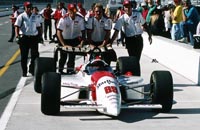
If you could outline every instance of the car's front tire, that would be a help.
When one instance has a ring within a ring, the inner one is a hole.
[[[34,88],[35,92],[40,93],[41,93],[41,78],[43,73],[48,72],[56,72],[56,65],[54,59],[55,58],[39,57],[41,58],[37,58],[35,61],[34,79]]]
[[[60,111],[60,104],[61,82],[61,75],[57,73],[53,72],[46,72],[48,73],[44,73],[42,77],[42,85],[41,102],[41,111],[46,115],[55,115],[59,113]]]
[[[151,74],[150,83],[150,96],[152,100],[151,103],[154,104],[158,104],[162,105],[161,113],[162,112],[167,113],[168,111],[169,113],[172,108],[173,102],[173,81],[171,73],[168,71],[155,71]]]

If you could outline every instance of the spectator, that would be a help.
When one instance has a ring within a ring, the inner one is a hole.
[[[19,14],[19,13],[18,9],[20,8],[15,5],[13,5],[12,8],[13,13],[10,17],[11,22],[12,26],[12,31],[10,39],[9,38],[8,42],[13,42],[15,35],[15,29],[14,24]]]
[[[93,3],[91,6],[90,11],[89,9],[85,17],[85,21],[87,22],[89,17],[94,16],[94,14],[93,9],[96,3]]]
[[[164,10],[160,0],[155,0],[155,5],[152,0],[148,0],[149,4],[149,8],[150,7],[147,15],[146,20],[148,24],[150,27],[151,31],[153,35],[157,35],[164,36],[165,32],[164,19],[163,12]]]
[[[171,12],[173,12],[174,8],[174,6],[172,2],[168,2],[168,3],[164,8],[164,17],[165,31],[165,37],[170,38],[171,38],[171,31],[172,23]]]
[[[182,42],[183,42],[187,43],[188,41],[188,37],[190,41],[191,46],[192,45],[194,44],[193,37],[193,36],[196,32],[196,29],[199,22],[199,15],[197,9],[192,5],[190,0],[184,0],[183,3],[184,6],[182,11],[183,21],[181,24],[182,31],[183,35],[182,33],[183,38],[177,41]]]
[[[39,21],[41,27],[40,28],[41,30],[40,31],[41,33],[38,34],[38,42],[43,44],[44,42],[42,37],[42,30],[43,20],[42,16],[38,13],[39,11],[37,7],[35,7],[37,6],[33,7],[32,12],[34,14],[38,17],[37,18]]]
[[[84,18],[86,14],[86,10],[83,8],[82,3],[78,3],[77,5],[78,9],[78,11]]]
[[[85,30],[84,19],[80,16],[75,13],[77,13],[77,9],[75,4],[68,4],[67,9],[68,12],[64,17],[59,20],[57,27],[57,35],[61,45],[67,48],[78,47],[82,47],[82,45],[85,39]],[[64,66],[67,58],[67,54],[69,56],[68,58],[67,67],[67,74],[72,74],[76,72],[74,72],[75,60],[75,55],[71,53],[68,54],[65,52],[61,52],[61,56],[59,62],[59,71],[61,74],[65,74],[63,71]]]
[[[161,0],[155,0],[155,4],[157,9],[161,11],[160,13],[162,13],[163,6],[161,4]]]
[[[147,25],[149,25],[151,17],[151,16],[156,9],[156,4],[155,6],[153,0],[148,0],[148,3],[149,9],[148,13],[146,17],[146,21]]]
[[[94,16],[90,17],[86,25],[88,41],[89,41],[91,48],[98,47],[100,48],[105,47],[108,45],[108,42],[110,38],[110,35],[112,27],[112,20],[109,18],[104,16],[103,13],[103,6],[99,3],[97,3],[94,7],[93,12],[94,10]],[[111,61],[108,55],[104,55],[104,59],[106,62],[106,63],[110,64]]]
[[[29,66],[29,74],[30,72],[33,76],[34,74],[34,62],[37,57],[39,57],[38,44],[38,35],[42,34],[41,33],[40,23],[38,17],[30,11],[32,11],[32,4],[29,2],[25,2],[24,5],[25,11],[17,17],[17,19],[15,23],[16,41],[18,42],[21,53],[21,65],[23,73],[23,75],[21,76],[26,77],[27,75],[27,69],[28,71],[27,62],[28,58],[29,50],[31,51],[31,62]],[[19,36],[21,35],[22,37]]]
[[[143,10],[143,7],[140,5],[144,2],[140,3],[139,2],[137,9],[141,14]]]
[[[146,2],[142,2],[141,4],[142,10],[142,12],[141,12],[144,19],[146,20],[147,14],[148,14],[148,10],[149,10],[147,5]]]
[[[57,34],[57,28],[56,28],[59,21],[62,17],[66,15],[66,9],[64,7],[64,3],[62,2],[58,2],[56,10],[50,15],[52,15],[54,20],[55,20],[55,24],[54,22],[56,32],[55,33],[53,36],[53,40],[49,42],[52,43],[50,42],[55,42],[55,38],[57,38],[58,41]]]
[[[111,14],[109,5],[107,5],[105,9],[104,14],[109,18],[111,18]],[[113,17],[112,18],[113,20]]]
[[[141,34],[143,33],[143,28],[146,29],[147,32],[149,36],[149,40],[150,44],[152,43],[152,39],[150,30],[149,30],[147,25],[145,21],[140,12],[136,11],[132,11],[132,9],[131,2],[128,0],[124,0],[123,4],[125,13],[118,19],[114,27],[115,32],[114,33],[111,40],[111,44],[112,44],[122,27],[124,28],[125,37],[125,41],[126,47],[128,51],[129,56],[135,56],[140,62],[140,59],[143,47],[143,39]]]
[[[47,4],[46,8],[43,10],[42,14],[44,18],[44,39],[47,40],[47,31],[49,28],[49,40],[52,40],[52,28],[51,15],[53,11],[51,8],[51,4]]]
[[[183,21],[182,16],[182,9],[181,0],[174,0],[175,8],[175,10],[171,13],[172,23],[171,36],[172,40],[176,40],[176,41],[180,39],[181,37],[181,27],[180,23]]]
[[[150,18],[149,28],[150,28],[152,34],[155,35],[163,36],[164,34],[165,29],[163,16],[160,14],[160,10],[157,9],[155,10],[154,11]]]
[[[121,28],[119,35],[118,33],[117,41],[117,45],[121,44],[119,43],[121,42],[124,47],[125,43],[124,42],[125,38],[124,40],[125,36],[125,35],[122,29]],[[115,23],[117,21],[119,17],[121,17],[122,14],[123,16],[124,12],[124,11],[122,7],[119,7],[116,13],[115,18]]]

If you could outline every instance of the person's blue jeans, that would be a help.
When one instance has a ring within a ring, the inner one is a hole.
[[[194,45],[193,35],[196,33],[196,26],[193,24],[186,22],[181,22],[180,26],[181,25],[182,32],[181,30],[182,34],[182,37],[188,37],[190,40],[190,44],[193,45]]]
[[[173,24],[172,27],[171,32],[171,36],[172,40],[176,40],[176,41],[180,39],[181,37],[181,28],[180,23],[176,23],[178,24]]]

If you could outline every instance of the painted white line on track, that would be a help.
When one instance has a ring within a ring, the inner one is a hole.
[[[0,130],[5,130],[10,117],[13,111],[17,101],[22,90],[25,84],[27,78],[26,77],[22,77],[18,83],[14,93],[13,94],[10,100],[3,113],[0,119]]]

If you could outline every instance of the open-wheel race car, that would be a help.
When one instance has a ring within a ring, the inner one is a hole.
[[[53,58],[41,57],[36,60],[35,66],[34,89],[36,92],[41,93],[41,110],[43,114],[50,115],[57,115],[60,111],[60,107],[62,104],[65,108],[76,109],[76,108],[81,109],[87,108],[90,109],[95,109],[99,112],[107,115],[114,116],[119,116],[121,109],[137,107],[149,107],[153,109],[159,110],[162,112],[168,112],[172,109],[173,101],[173,82],[171,73],[168,71],[154,71],[151,75],[149,84],[145,84],[143,79],[140,75],[140,66],[138,61],[135,57],[127,56],[120,57],[117,59],[116,66],[112,67],[105,62],[102,57],[101,49],[95,48],[90,52],[88,60],[76,68],[76,73],[68,75],[61,75],[58,71],[58,59],[57,53],[60,51],[65,51],[68,53],[74,53],[78,55],[86,56],[88,52],[81,49],[71,49],[70,51],[61,47],[57,47],[56,54]]]

